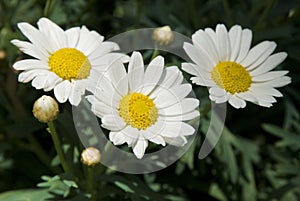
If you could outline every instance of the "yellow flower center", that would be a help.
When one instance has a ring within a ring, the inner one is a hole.
[[[235,62],[220,62],[220,63],[216,65],[213,69],[211,73],[211,76],[215,83],[219,86],[224,89],[231,94],[240,93],[247,91],[251,84],[252,83],[250,74],[248,72],[243,66]]]
[[[152,99],[151,100],[148,96],[138,93],[132,93],[130,94],[124,95],[119,104],[119,114],[128,125],[130,125],[135,128],[144,130],[152,125],[157,121],[158,115],[158,111]]]
[[[60,49],[55,52],[50,56],[49,61],[50,70],[55,73],[60,77],[66,80],[77,79],[83,79],[88,77],[90,73],[91,65],[87,57],[80,51],[74,48],[63,48],[61,49]]]

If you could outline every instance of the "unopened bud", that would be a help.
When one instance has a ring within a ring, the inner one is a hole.
[[[154,41],[160,45],[162,45],[166,46],[170,44],[174,40],[174,36],[172,31],[170,27],[168,26],[165,26],[157,28],[153,31],[152,37]]]
[[[36,100],[33,107],[33,111],[32,111],[35,118],[39,120],[39,121],[43,123],[47,123],[52,121],[56,119],[59,113],[59,106],[55,99],[49,96],[43,95],[43,96]]]
[[[4,50],[0,50],[0,59],[5,59],[6,57],[6,52]]]
[[[101,158],[101,154],[99,150],[97,148],[91,147],[89,147],[84,150],[83,151],[81,155],[81,159],[82,163],[88,166],[94,166],[100,163]]]

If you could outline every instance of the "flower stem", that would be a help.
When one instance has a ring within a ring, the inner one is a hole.
[[[96,200],[96,197],[94,191],[95,191],[95,187],[94,172],[94,167],[88,167],[87,170],[88,168],[87,173],[88,175],[87,176],[88,188],[87,186],[88,190],[88,193],[91,194],[92,198],[91,200],[94,201]]]
[[[158,57],[159,51],[156,47],[154,51],[153,52],[153,53],[151,57],[151,61],[150,59],[151,62],[157,55]]]
[[[44,10],[44,13],[43,13],[45,17],[48,17],[49,16],[53,1],[52,3],[52,0],[47,0],[46,3]]]
[[[49,131],[52,137],[53,142],[57,153],[59,157],[61,164],[63,168],[64,172],[69,172],[69,168],[66,162],[63,151],[62,150],[62,146],[56,130],[53,122],[48,122]]]

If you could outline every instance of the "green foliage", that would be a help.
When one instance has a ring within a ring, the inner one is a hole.
[[[0,201],[33,201],[46,200],[52,198],[52,197],[47,190],[28,189],[24,190],[18,190],[6,192],[1,194],[0,197]]]
[[[36,185],[41,188],[48,188],[48,191],[55,194],[55,195],[59,195],[65,198],[70,195],[70,192],[72,188],[78,188],[78,186],[75,182],[71,180],[67,180],[62,178],[58,176],[51,177],[47,176],[42,176],[41,178],[45,181]]]

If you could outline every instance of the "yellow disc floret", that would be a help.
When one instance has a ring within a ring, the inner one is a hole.
[[[132,93],[130,94],[124,95],[119,104],[119,114],[128,125],[130,125],[135,128],[144,130],[152,125],[157,121],[158,115],[158,111],[152,99],[151,100],[148,96],[138,93]]]
[[[49,61],[50,70],[55,73],[60,77],[63,79],[67,80],[78,79],[83,79],[88,77],[90,73],[91,65],[87,57],[80,51],[74,48],[62,48],[55,52],[50,56]]]
[[[224,89],[231,94],[240,93],[247,91],[251,84],[252,83],[250,74],[248,72],[243,66],[235,62],[220,62],[220,63],[216,65],[213,69],[211,73],[211,76],[215,83],[219,86]]]

